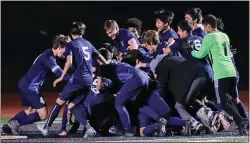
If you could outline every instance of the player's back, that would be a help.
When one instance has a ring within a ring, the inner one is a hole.
[[[212,65],[214,73],[214,80],[227,77],[236,77],[236,72],[233,64],[231,59],[230,50],[230,42],[228,37],[227,34],[226,34],[222,32],[214,32],[206,35],[203,40],[205,43],[205,41],[211,43],[210,52],[208,53],[210,61]]]
[[[73,55],[73,62],[75,63],[76,69],[75,67],[75,72],[73,73],[71,78],[70,81],[78,84],[83,85],[91,86],[92,82],[92,55],[98,52],[96,50],[90,42],[86,40],[81,37],[80,37],[73,40],[67,44],[67,50],[71,51]],[[97,54],[96,55],[97,57]]]
[[[120,43],[119,51],[122,53],[126,53],[128,46],[129,46],[128,41],[132,38],[134,38],[139,46],[140,43],[137,37],[130,31],[126,29],[122,28],[119,30],[119,36],[118,36]]]
[[[130,79],[133,75],[139,72],[143,72],[126,63],[124,63],[114,60],[113,60],[107,65],[102,65],[100,69],[100,70],[102,77],[105,77],[109,79],[113,82],[119,82],[123,83]]]
[[[192,34],[198,36],[202,37],[202,38],[207,34],[205,30],[201,27],[199,27],[197,28],[193,30],[192,29]]]
[[[39,55],[35,60],[32,65],[26,73],[22,78],[19,83],[19,88],[27,88],[27,86],[29,90],[36,91],[41,87],[45,79],[47,72],[51,70],[50,69],[48,66],[49,63],[52,62],[56,63],[56,60],[51,49],[48,49]],[[58,67],[54,66],[56,67],[52,68],[52,71],[56,69]]]

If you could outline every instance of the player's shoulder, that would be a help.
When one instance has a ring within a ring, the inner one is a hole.
[[[178,34],[175,32],[176,31],[171,28],[169,31],[169,32],[172,38],[173,37],[175,39],[179,39]]]

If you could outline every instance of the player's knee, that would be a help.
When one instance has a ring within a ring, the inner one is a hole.
[[[60,104],[58,105],[62,105],[66,102],[62,100],[58,97],[56,101],[56,103]]]
[[[140,135],[141,137],[145,136],[143,132],[144,132],[145,127],[141,127],[140,130]]]
[[[75,104],[73,103],[69,103],[68,106],[69,111],[71,111],[69,110],[75,106]]]
[[[45,106],[44,108],[38,109],[36,111],[39,115],[40,119],[43,120],[47,119],[48,116],[47,109]]]

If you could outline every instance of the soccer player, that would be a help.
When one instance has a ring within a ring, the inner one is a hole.
[[[193,60],[187,60],[181,57],[163,54],[161,55],[157,55],[149,64],[145,64],[139,65],[145,67],[146,65],[150,67],[152,71],[156,75],[158,82],[157,90],[159,91],[160,95],[166,96],[168,91],[172,92],[174,98],[176,102],[175,107],[182,118],[182,119],[191,121],[192,125],[193,134],[199,133],[203,127],[201,123],[196,120],[185,110],[184,106],[190,105],[191,99],[196,97],[195,96],[198,92],[202,91],[207,83],[207,73],[204,66]],[[157,36],[152,36],[157,34],[157,32],[153,30],[150,30],[143,34],[142,40],[146,45],[149,51],[156,51],[156,45],[153,41],[157,41],[147,37],[154,37],[155,40]],[[185,71],[185,74],[182,72]],[[171,45],[172,43],[168,43]]]
[[[117,41],[119,46],[117,47],[119,52],[122,52],[120,53],[125,54],[128,50],[137,49],[138,49],[139,44],[140,44],[138,39],[133,33],[126,29],[121,28],[120,30],[119,27],[116,21],[114,20],[106,20],[104,24],[104,28],[106,32],[106,33],[112,40]]]
[[[8,121],[8,126],[11,130],[12,134],[17,135],[18,133],[18,128],[21,126],[27,125],[36,122],[47,119],[47,109],[46,104],[43,98],[40,94],[39,91],[46,77],[46,74],[50,71],[51,71],[59,77],[60,77],[62,73],[62,69],[57,65],[55,56],[61,57],[64,53],[65,51],[65,47],[68,41],[68,38],[63,35],[57,35],[54,39],[52,49],[49,49],[45,51],[38,56],[33,63],[31,67],[28,71],[22,78],[19,82],[18,85],[22,99],[22,102],[23,106],[27,107],[27,109],[20,112]],[[66,75],[63,79],[68,81],[69,77],[70,76]]]
[[[76,66],[74,72],[71,77],[69,81],[65,86],[63,90],[60,94],[56,101],[56,103],[53,107],[50,113],[47,122],[43,125],[38,123],[38,128],[44,136],[48,135],[48,131],[52,124],[55,119],[58,115],[62,106],[64,105],[66,101],[70,100],[73,103],[69,103],[68,108],[75,117],[87,130],[84,136],[85,138],[91,136],[95,135],[95,131],[90,125],[85,118],[86,110],[84,106],[80,104],[77,106],[76,104],[81,102],[82,98],[81,95],[85,95],[88,93],[93,81],[92,74],[92,56],[98,58],[105,64],[106,60],[102,57],[90,42],[81,37],[85,32],[86,27],[84,23],[80,22],[73,22],[70,33],[73,39],[71,42],[67,43],[66,47],[67,53],[66,52],[67,58],[63,72],[60,78],[54,81],[54,86],[61,81],[67,71],[69,67],[72,63],[72,54],[74,57],[74,61]]]
[[[202,22],[203,25],[205,30],[208,34],[204,37],[202,46],[201,47],[199,51],[193,51],[192,54],[195,58],[202,58],[208,55],[210,60],[211,60],[212,66],[214,73],[214,83],[216,96],[217,100],[217,104],[221,104],[223,109],[230,115],[233,116],[234,119],[238,127],[240,135],[242,135],[246,134],[245,129],[248,124],[248,121],[243,118],[238,111],[234,104],[230,99],[229,97],[236,98],[236,96],[234,92],[236,85],[236,71],[231,59],[230,52],[230,42],[228,36],[224,33],[217,30],[217,21],[216,17],[210,14],[206,16],[205,16]]]
[[[165,41],[171,43],[172,40],[180,39],[179,38],[177,34],[170,26],[174,18],[174,13],[172,11],[168,10],[160,9],[162,10],[155,11],[154,13],[154,17],[156,24],[156,26],[161,38],[161,41]],[[165,46],[164,53],[166,54],[170,54],[172,51],[175,54],[177,46],[178,46],[178,42],[174,42],[176,43],[170,46],[169,44],[166,48]]]
[[[199,36],[203,38],[207,33],[206,32],[203,28],[201,23],[202,21],[202,12],[200,8],[190,8],[190,10],[189,8],[185,14],[185,20],[186,20],[191,23],[193,23],[191,24],[195,27],[194,28],[192,32],[193,35],[195,35]]]
[[[128,30],[132,32],[138,39],[140,42],[140,37],[142,25],[142,21],[137,18],[129,18],[127,21],[126,25]]]
[[[142,90],[143,91],[147,90],[149,82],[149,78],[147,74],[144,72],[129,65],[125,63],[121,63],[117,61],[111,59],[112,57],[112,53],[111,53],[106,49],[103,48],[98,51],[106,58],[109,63],[110,64],[105,65],[101,65],[101,66],[98,73],[98,82],[97,89],[101,89],[103,80],[103,78],[107,78],[109,79],[115,84],[120,87],[117,95],[115,101],[115,107],[119,115],[121,121],[125,130],[125,136],[132,136],[134,135],[130,121],[130,116],[124,104],[125,104],[126,101],[134,101]]]

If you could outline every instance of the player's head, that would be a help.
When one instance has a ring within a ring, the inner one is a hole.
[[[115,47],[113,46],[109,43],[104,43],[102,46],[102,48],[104,48],[108,50],[112,55],[113,58],[113,52],[114,54]]]
[[[221,18],[217,18],[217,28],[219,31],[223,31],[225,27],[222,19]]]
[[[174,13],[172,11],[168,10],[160,9],[162,10],[158,10],[154,12],[154,20],[156,21],[156,25],[158,32],[161,32],[168,28],[171,24],[174,18]]]
[[[217,29],[217,19],[214,15],[210,14],[206,15],[203,19],[202,22],[204,29],[207,33],[210,33]]]
[[[84,35],[86,28],[85,24],[81,22],[73,22],[71,27],[70,34],[73,36],[80,36]]]
[[[130,30],[134,35],[135,33],[135,36],[139,37],[140,33],[141,33],[142,21],[137,18],[129,18],[127,21],[126,25],[127,25],[128,30]]]
[[[153,30],[149,30],[147,31],[142,34],[142,38],[140,39],[142,39],[142,43],[145,44],[146,48],[151,52],[154,52],[155,51],[157,46],[160,42],[160,40],[159,33],[157,31]]]
[[[114,20],[108,20],[104,22],[104,27],[105,31],[109,38],[110,37],[113,41],[115,39],[117,34],[119,30],[119,27],[116,21]]]
[[[112,51],[111,53],[107,48],[101,48],[98,50],[99,52],[105,59],[106,60],[112,59],[113,55]],[[97,61],[101,64],[99,60]]]
[[[190,35],[193,29],[193,27],[191,23],[186,20],[182,20],[184,21],[180,21],[178,24],[178,32],[177,32],[181,39],[183,39],[187,37],[189,35]]]
[[[128,55],[126,55],[122,58],[121,62],[124,62],[130,64],[132,66],[134,66],[139,63],[139,60],[140,62],[143,58],[143,57],[140,51],[139,51],[135,49],[131,50],[129,50],[127,54]]]
[[[60,34],[56,36],[55,37],[53,42],[53,46],[52,48],[54,55],[60,57],[64,54],[66,47],[66,45],[69,41],[69,37],[65,36],[61,34]]]
[[[200,8],[190,8],[190,10],[189,8],[185,14],[185,20],[186,20],[194,25],[195,24],[200,24],[202,20],[202,12]]]

